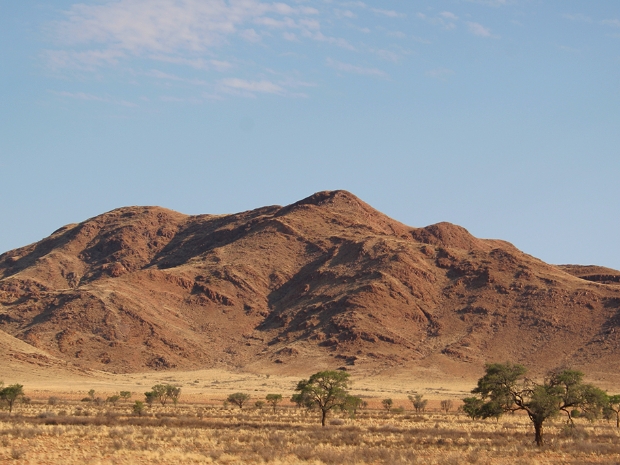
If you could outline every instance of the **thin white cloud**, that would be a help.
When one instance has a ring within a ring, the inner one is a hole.
[[[107,103],[129,107],[136,107],[136,104],[125,100],[119,99],[115,99],[108,97],[103,97],[87,93],[81,92],[57,91],[50,91],[51,93],[60,97],[73,99],[78,100],[94,102]]]
[[[387,34],[388,36],[397,38],[402,39],[408,38],[407,37],[407,35],[401,31],[388,31]]]
[[[450,76],[454,74],[454,72],[452,69],[444,68],[438,68],[427,71],[426,74],[427,76],[436,79],[444,81]]]
[[[444,11],[435,17],[431,17],[421,12],[416,13],[417,18],[421,19],[431,24],[440,26],[444,29],[448,30],[452,30],[456,28],[456,23],[458,20],[457,16],[450,12]]]
[[[268,95],[303,97],[295,88],[305,86],[281,78],[295,73],[282,68],[279,78],[270,77],[260,54],[247,55],[251,46],[280,55],[290,53],[312,59],[313,53],[300,53],[297,49],[312,43],[323,44],[362,54],[372,63],[381,60],[397,62],[406,54],[393,45],[384,43],[387,34],[384,28],[372,29],[357,23],[358,17],[374,15],[390,18],[405,18],[405,14],[392,9],[382,8],[359,1],[259,0],[74,0],[60,19],[48,25],[56,48],[42,52],[42,56],[51,70],[82,79],[86,76],[75,71],[92,72],[102,81],[114,74],[135,83],[137,76],[147,77],[159,89],[195,86],[196,99],[170,95],[155,97],[152,101],[199,101],[231,95],[249,96]],[[346,57],[342,62],[328,59],[328,66],[344,73],[387,78],[387,73],[374,66],[363,67],[345,63]],[[381,43],[352,42],[361,38],[351,30],[367,33],[367,42],[382,36]],[[77,95],[62,97],[86,100],[97,96]],[[394,32],[391,37],[406,38],[403,32]],[[281,66],[293,66],[292,61],[288,61]],[[109,103],[115,99],[100,97]],[[379,30],[384,34],[371,34]],[[297,82],[305,82],[302,76]],[[318,62],[325,60],[326,53]]]
[[[616,27],[620,27],[620,20],[618,19],[609,19],[601,21],[602,24],[609,26]]]
[[[379,48],[369,48],[369,51],[384,61],[388,61],[393,63],[397,63],[401,61],[404,57],[410,54],[411,52],[403,48],[395,46],[390,50]]]
[[[345,39],[334,37],[325,36],[321,31],[312,32],[310,31],[305,31],[303,34],[304,37],[307,37],[320,42],[326,42],[348,50],[354,51],[357,49],[352,45]]]
[[[195,105],[203,103],[201,99],[197,98],[181,98],[173,96],[161,96],[159,101],[170,103],[193,104]]]
[[[251,42],[256,43],[261,41],[262,39],[261,35],[256,32],[253,28],[252,28],[244,30],[240,33],[241,37],[249,42]]]
[[[468,31],[472,34],[479,37],[486,38],[499,38],[495,35],[489,29],[478,23],[474,22],[467,22],[468,27]]]
[[[440,16],[448,20],[455,21],[456,21],[460,18],[453,13],[451,12],[445,11],[441,13],[440,12]]]
[[[426,39],[420,37],[414,36],[412,36],[412,40],[413,40],[418,43],[425,44],[427,45],[432,43],[432,42]]]
[[[352,19],[357,17],[357,16],[353,11],[349,10],[344,10],[336,9],[335,8],[334,13],[337,18],[345,18]]]
[[[363,8],[363,9],[367,8],[367,6],[364,2],[360,1],[347,1],[349,2],[344,2],[341,4],[343,7],[352,8]]]
[[[282,94],[286,92],[282,87],[270,81],[265,80],[259,81],[250,81],[237,78],[229,78],[219,81],[221,85],[228,88],[254,92],[278,94]]]
[[[370,11],[378,15],[386,16],[392,18],[401,18],[406,16],[406,15],[393,10],[389,10],[374,8],[370,8]]]
[[[175,50],[200,51],[220,43],[228,36],[237,32],[244,24],[261,20],[267,26],[271,20],[274,27],[295,27],[295,22],[291,17],[315,16],[317,12],[314,8],[297,8],[281,3],[268,3],[257,0],[231,0],[227,2],[216,0],[121,0],[109,1],[96,5],[77,4],[72,6],[65,15],[67,19],[56,23],[56,31],[59,38],[66,44],[106,43],[117,49],[138,53],[145,50],[149,51],[168,52]]]
[[[210,84],[207,81],[198,79],[190,79],[186,78],[163,72],[159,70],[154,69],[146,73],[147,76],[153,77],[158,79],[174,81],[181,82],[189,84],[196,86],[205,86]]]
[[[195,69],[205,70],[209,70],[213,69],[220,72],[228,71],[233,68],[233,64],[227,61],[213,60],[206,60],[201,58],[195,59],[190,59],[167,55],[151,55],[150,58],[157,61],[174,64],[178,64],[191,67]]]
[[[62,50],[48,52],[48,61],[52,67],[94,67],[117,63],[120,59],[138,56],[159,55],[202,54],[227,43],[231,37],[238,36],[250,42],[260,42],[263,32],[279,29],[292,34],[352,49],[345,39],[328,37],[322,33],[318,9],[306,6],[292,6],[282,2],[271,3],[259,0],[106,0],[96,5],[75,4],[65,13],[65,20],[55,22],[52,28]],[[83,51],[84,47],[92,47],[98,50]],[[72,47],[79,47],[82,51],[71,51]]]
[[[84,51],[62,50],[44,50],[43,57],[49,68],[55,71],[63,69],[69,69],[92,70],[102,66],[114,66],[118,64],[120,60],[126,57],[125,53],[119,50],[92,50]]]
[[[325,63],[330,67],[338,71],[355,74],[369,76],[384,78],[388,78],[388,74],[378,68],[374,68],[362,67],[338,61],[328,58]]]
[[[504,6],[516,3],[516,0],[466,0],[472,3],[476,3],[494,7],[497,7]]]
[[[562,17],[571,21],[581,22],[592,23],[593,21],[594,20],[590,17],[579,13],[575,14],[566,14],[562,15]]]

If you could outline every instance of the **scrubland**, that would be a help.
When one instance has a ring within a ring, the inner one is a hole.
[[[20,405],[10,417],[7,412],[0,412],[0,463],[53,464],[219,463],[224,464],[337,464],[346,463],[369,464],[579,464],[587,463],[620,464],[620,431],[612,422],[577,420],[574,428],[568,427],[561,416],[545,427],[546,446],[538,449],[533,443],[533,430],[527,416],[507,415],[498,420],[473,421],[461,414],[430,411],[419,415],[409,411],[393,413],[371,408],[358,411],[353,419],[345,412],[332,412],[325,428],[320,427],[318,412],[286,406],[279,407],[274,414],[270,408],[232,408],[221,405],[181,404],[174,406],[150,406],[142,417],[132,413],[132,402],[98,405],[71,400],[57,399],[50,406],[47,399],[36,399],[27,405]]]

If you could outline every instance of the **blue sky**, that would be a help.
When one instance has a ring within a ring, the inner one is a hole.
[[[41,239],[59,227],[125,205],[159,205],[189,214],[235,212],[272,204],[287,204],[323,189],[346,189],[395,219],[416,227],[446,220],[464,226],[476,236],[508,240],[526,252],[552,263],[598,264],[620,269],[618,230],[620,225],[620,4],[615,0],[586,2],[567,0],[435,0],[431,1],[247,0],[104,0],[76,2],[69,0],[25,0],[0,2],[0,219],[0,252]]]

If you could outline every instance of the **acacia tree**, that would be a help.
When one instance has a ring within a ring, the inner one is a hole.
[[[282,395],[280,394],[267,394],[266,399],[267,402],[271,405],[273,409],[273,413],[277,412],[276,411],[277,404],[281,402],[282,400]]]
[[[145,397],[146,401],[149,405],[155,400],[159,401],[164,407],[168,400],[172,400],[175,405],[176,405],[181,392],[181,388],[170,384],[159,384],[152,386],[151,391],[145,393]]]
[[[607,398],[607,402],[604,408],[604,414],[606,418],[610,419],[615,417],[616,423],[617,428],[620,428],[620,395],[612,395]]]
[[[13,406],[18,399],[24,396],[23,386],[19,384],[15,384],[6,387],[0,390],[0,400],[6,403],[9,409],[9,416],[12,412]]]
[[[348,394],[349,374],[342,371],[324,371],[313,374],[308,380],[300,380],[295,390],[300,392],[299,400],[305,405],[310,406],[315,406],[321,410],[321,423],[324,427],[326,418],[329,411],[334,408],[345,408]]]
[[[487,364],[485,368],[486,374],[478,380],[478,386],[471,392],[478,397],[464,399],[464,410],[473,418],[482,418],[499,417],[503,412],[525,411],[532,422],[535,430],[535,441],[538,447],[543,445],[543,425],[545,421],[563,411],[569,414],[569,420],[572,421],[569,410],[579,408],[593,416],[599,412],[604,404],[604,392],[594,386],[582,383],[583,373],[571,370],[566,370],[553,374],[540,385],[525,377],[526,368],[518,364],[505,363],[507,364]]]
[[[241,409],[242,409],[244,404],[250,399],[250,395],[248,394],[237,392],[239,393],[235,393],[231,394],[227,397],[227,401],[236,405]]]
[[[350,417],[353,418],[356,416],[358,410],[367,406],[367,402],[361,398],[356,396],[347,395],[343,404],[341,408],[349,413]]]
[[[425,399],[423,399],[423,395],[419,394],[414,395],[416,396],[409,395],[408,398],[412,404],[417,414],[418,413],[424,412],[425,409],[428,401]]]
[[[564,371],[552,373],[547,382],[549,384],[558,388],[558,392],[561,392],[561,403],[560,410],[566,413],[570,425],[574,426],[572,415],[572,410],[578,409],[581,415],[591,420],[599,417],[604,406],[608,404],[608,397],[604,391],[592,385],[583,383],[583,378],[584,374],[575,370],[564,370]]]
[[[382,400],[382,405],[385,410],[389,413],[393,405],[393,401],[391,398],[387,398]]]
[[[441,410],[445,413],[448,413],[451,409],[453,405],[452,401],[448,399],[449,400],[443,400],[440,402],[440,406]]]

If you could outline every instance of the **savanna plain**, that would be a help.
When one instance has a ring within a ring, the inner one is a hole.
[[[580,464],[585,463],[620,464],[620,431],[614,421],[575,419],[575,427],[568,426],[563,415],[545,423],[545,446],[535,447],[532,423],[524,414],[505,415],[497,420],[472,420],[459,410],[460,401],[474,385],[438,383],[425,387],[419,383],[408,384],[401,379],[370,378],[353,382],[351,393],[363,399],[367,405],[355,411],[330,410],[325,427],[321,427],[319,411],[298,407],[289,401],[298,378],[291,376],[237,373],[206,369],[198,372],[149,373],[112,376],[108,374],[76,376],[73,380],[30,378],[23,385],[28,403],[17,403],[10,415],[7,409],[0,412],[0,463],[54,464],[212,463],[333,464],[347,463],[370,464]],[[159,382],[182,387],[178,402],[154,403],[138,414],[134,408],[136,400],[143,401],[145,392]],[[245,392],[250,398],[242,407],[224,401],[234,392]],[[280,393],[284,399],[274,409],[264,400],[269,393]],[[427,404],[416,412],[408,396],[422,395]],[[109,400],[122,391],[132,393],[130,399]],[[393,402],[388,411],[382,400],[389,397]],[[452,406],[442,409],[441,400],[451,400]]]

